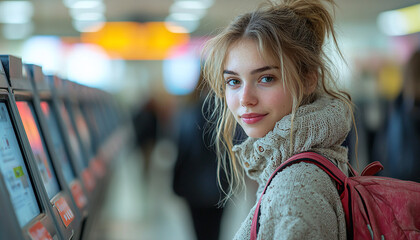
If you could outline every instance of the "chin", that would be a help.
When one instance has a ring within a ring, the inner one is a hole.
[[[248,137],[255,138],[261,138],[265,136],[268,132],[262,131],[249,130],[244,132],[246,133]]]

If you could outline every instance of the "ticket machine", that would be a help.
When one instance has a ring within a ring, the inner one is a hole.
[[[91,147],[93,155],[92,159],[90,162],[91,167],[97,178],[102,179],[105,177],[107,170],[108,166],[108,162],[109,155],[105,155],[105,152],[101,150],[109,136],[107,129],[104,127],[106,122],[111,116],[102,115],[102,103],[100,98],[99,98],[102,93],[101,90],[80,85],[74,85],[71,91],[79,94],[79,100],[77,105],[85,119],[89,130],[90,130],[91,142]]]
[[[24,128],[19,116],[15,100],[8,81],[10,74],[15,76],[15,72],[5,71],[1,63],[0,65],[0,200],[2,212],[0,216],[2,227],[9,227],[7,231],[1,231],[1,235],[2,239],[30,239],[34,240],[43,239],[71,239],[68,237],[63,236],[59,226],[56,221],[57,209],[53,209],[53,207],[49,200],[43,178],[48,178],[50,172],[45,166],[42,172],[40,171],[32,153]],[[4,225],[5,222],[9,223]]]
[[[71,150],[74,154],[76,162],[79,167],[78,169],[83,185],[86,190],[88,201],[91,202],[94,200],[96,187],[96,180],[93,172],[89,167],[89,160],[85,151],[85,148],[80,131],[76,122],[78,121],[74,116],[71,106],[68,104],[69,100],[68,90],[63,85],[63,80],[55,75],[50,75],[46,77],[46,80],[51,89],[52,96],[52,100],[56,108],[57,112],[61,119],[60,123],[63,125],[63,129],[65,129],[69,140]],[[84,123],[83,120],[79,120],[79,125]],[[81,131],[87,131],[85,128]]]
[[[36,166],[46,192],[49,206],[52,210],[51,212],[59,231],[64,239],[72,239],[80,229],[81,223],[81,217],[75,204],[65,179],[62,162],[57,156],[54,149],[50,135],[45,135],[45,130],[47,129],[45,119],[40,118],[42,112],[40,108],[39,100],[34,95],[31,84],[27,76],[26,69],[22,67],[22,62],[20,58],[8,55],[1,55],[0,58],[8,79],[10,93],[14,98],[18,114],[17,118],[22,124],[25,131],[26,135],[21,136],[23,140],[27,140],[31,150],[32,151],[28,151],[30,156],[28,160],[33,162]]]
[[[42,71],[42,67],[34,64],[24,64],[24,67],[28,73],[29,79],[33,86],[34,96],[39,104],[40,114],[40,118],[44,118],[47,125],[46,133],[51,136],[52,144],[57,157],[61,162],[63,175],[68,188],[70,189],[71,194],[81,216],[82,225],[87,218],[89,213],[88,204],[87,193],[81,181],[82,175],[82,167],[80,162],[76,158],[75,154],[72,150],[68,132],[64,125],[53,97],[50,87]]]
[[[83,93],[87,93],[88,87],[67,80],[63,80],[63,85],[68,91],[69,96],[74,96],[71,98],[67,98],[66,105],[71,113],[72,119],[79,135],[85,157],[88,166],[97,181],[101,181],[105,178],[106,170],[105,165],[101,158],[98,154],[96,147],[95,132],[93,131],[97,126],[97,120],[91,115],[90,119],[88,114],[84,114],[82,106],[86,105],[88,103],[86,102],[93,103],[91,98],[87,101],[82,101],[89,96],[83,96]],[[94,92],[90,92],[92,95],[93,98]],[[98,188],[98,193],[100,190]]]
[[[88,201],[86,195],[86,191],[81,182],[82,165],[77,158],[72,150],[68,131],[64,126],[63,121],[58,113],[59,111],[48,83],[47,82],[40,66],[32,64],[25,64],[24,66],[27,70],[29,74],[29,78],[39,99],[40,108],[41,108],[43,116],[46,120],[53,144],[54,148],[62,163],[63,168],[63,172],[66,182],[70,189],[74,200],[77,206],[82,213],[82,217],[86,218],[88,214]]]

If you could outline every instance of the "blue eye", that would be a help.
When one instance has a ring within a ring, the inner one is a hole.
[[[240,82],[240,81],[236,79],[228,79],[227,81],[226,79],[226,84],[230,86],[235,86],[241,83]]]
[[[265,76],[261,78],[261,82],[264,83],[268,83],[274,81],[274,77],[269,76]]]

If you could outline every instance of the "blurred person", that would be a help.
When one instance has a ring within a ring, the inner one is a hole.
[[[222,192],[218,185],[217,178],[217,159],[215,151],[211,143],[211,137],[206,129],[208,129],[206,118],[207,112],[202,113],[206,88],[200,79],[194,92],[190,95],[186,106],[182,107],[176,119],[176,129],[178,129],[178,139],[177,143],[178,155],[175,163],[173,181],[173,186],[174,192],[185,200],[189,208],[197,240],[215,240],[219,239],[221,224],[224,208],[218,204],[222,197]]]
[[[284,0],[277,3],[266,3],[254,11],[239,16],[219,34],[207,42],[203,51],[204,61],[203,75],[213,91],[209,97],[214,103],[212,110],[217,120],[215,142],[221,168],[227,168],[230,186],[227,197],[231,196],[244,185],[244,172],[259,184],[257,200],[261,194],[270,176],[280,164],[296,154],[307,151],[313,151],[326,157],[348,175],[348,149],[342,145],[354,122],[352,103],[349,95],[335,87],[335,78],[329,70],[330,63],[323,48],[326,38],[330,36],[338,49],[332,16],[327,9],[334,8],[333,0]],[[345,215],[336,186],[326,173],[313,164],[299,163],[288,167],[273,178],[262,199],[260,213],[258,239],[347,239]],[[251,225],[253,216],[257,203],[255,203],[233,239],[250,239]],[[233,137],[238,123],[248,137],[243,143],[234,146]]]
[[[386,117],[386,112],[388,101],[380,91],[376,77],[377,73],[374,69],[370,68],[367,62],[360,63],[359,75],[352,80],[352,99],[356,107],[355,116],[357,128],[357,137],[354,128],[350,133],[347,140],[349,148],[349,154],[350,162],[360,169],[362,169],[375,159],[374,147],[378,132],[384,125]],[[356,137],[357,139],[357,159],[356,156]],[[375,60],[368,59],[371,62]]]
[[[413,181],[420,182],[420,48],[412,54],[405,66],[402,91],[399,96],[389,106],[387,121],[384,127],[377,137],[374,148],[375,148],[374,160],[379,160],[384,166],[384,170],[379,174],[386,176]]]
[[[157,141],[158,123],[158,119],[154,99],[150,98],[133,116],[133,122],[136,140],[136,145],[141,151],[143,155],[143,176],[145,180],[148,180],[148,176],[150,168],[152,153]]]

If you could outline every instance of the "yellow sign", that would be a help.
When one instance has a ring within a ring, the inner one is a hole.
[[[22,166],[18,166],[18,167],[13,168],[14,172],[16,178],[20,178],[20,177],[24,176],[24,172],[23,171]]]
[[[188,43],[189,39],[189,34],[185,33],[171,33],[166,27],[164,22],[150,22],[146,23],[128,22],[107,22],[99,31],[82,33],[81,40],[84,43],[96,44],[100,46],[108,53],[110,57],[115,59],[136,60],[161,60],[166,58],[170,50],[174,47]]]
[[[390,63],[382,67],[379,72],[379,78],[378,80],[381,93],[388,99],[395,99],[401,91],[403,82],[402,75],[400,67],[394,64]]]
[[[415,5],[397,10],[401,13],[405,21],[403,22],[405,23],[404,28],[406,30],[406,34],[408,34],[415,33],[420,31],[420,4]]]

